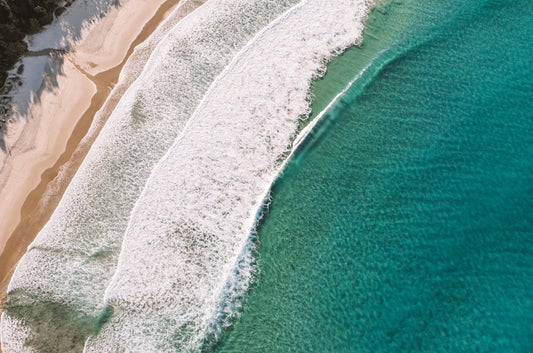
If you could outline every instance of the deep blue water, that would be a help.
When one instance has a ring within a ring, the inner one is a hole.
[[[363,47],[351,50],[346,56],[361,58],[351,61],[342,57],[330,65],[330,73],[315,88],[317,99],[326,101],[348,81],[381,49],[388,49],[328,114],[325,120],[291,162],[272,190],[273,200],[258,233],[257,275],[241,316],[209,350],[225,352],[533,352],[533,3],[529,0],[503,1],[431,1],[421,5],[410,1],[389,3],[371,16]]]

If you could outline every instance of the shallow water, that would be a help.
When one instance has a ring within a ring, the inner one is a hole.
[[[328,102],[380,49],[387,49],[380,60],[328,111],[323,122],[291,162],[274,186],[270,208],[258,233],[257,260],[258,273],[241,316],[207,351],[232,352],[525,352],[533,349],[533,200],[533,58],[533,4],[527,1],[435,2],[425,5],[408,2],[388,6],[370,19],[378,22],[387,15],[397,19],[390,36],[380,37],[379,30],[372,33],[378,40],[362,61],[341,58],[329,66],[330,72],[314,91]],[[316,103],[319,110],[328,103]]]
[[[176,139],[212,82],[246,43],[262,28],[297,2],[296,0],[264,1],[210,1],[179,22],[158,45],[138,80],[130,87],[107,122],[48,223],[39,234],[17,267],[8,291],[8,300],[2,321],[2,342],[4,351],[21,351],[23,346],[46,352],[81,351],[88,336],[95,333],[111,313],[103,301],[105,291],[116,269],[123,238],[131,212],[153,168]],[[170,18],[181,18],[198,6],[197,1],[182,2]]]
[[[359,41],[364,1],[305,0],[295,8],[296,1],[210,1],[172,30],[152,56],[144,72],[118,105],[51,219],[19,265],[9,289],[9,300],[2,319],[3,351],[21,351],[29,346],[40,351],[116,351],[325,352],[486,351],[519,352],[533,350],[532,250],[533,128],[533,50],[530,44],[533,32],[533,5],[526,1],[436,1],[422,5],[413,1],[382,1],[366,22],[365,42],[345,52],[328,66],[328,74],[313,87],[315,99],[309,108],[306,89],[332,53]],[[255,250],[249,236],[260,200],[287,154],[301,118],[311,110],[314,118],[355,78],[353,85],[323,114],[323,118],[293,156],[272,189],[272,202],[260,227]]]
[[[285,1],[211,0],[180,21],[157,46],[140,77],[126,92],[95,142],[50,220],[37,237],[18,266],[9,287],[8,298],[2,320],[2,342],[4,351],[36,350],[42,352],[87,351],[169,352],[198,350],[207,337],[215,337],[221,326],[230,321],[249,283],[251,250],[249,238],[257,210],[291,144],[301,118],[309,112],[308,88],[332,56],[359,41],[368,6],[364,0],[341,0],[332,5],[326,0]]]

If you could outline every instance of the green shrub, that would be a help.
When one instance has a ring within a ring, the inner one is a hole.
[[[27,49],[27,45],[23,40],[26,35],[36,33],[42,30],[42,27],[52,22],[54,15],[59,16],[65,11],[65,7],[59,6],[60,0],[0,0],[0,88],[5,86],[7,75],[7,71],[11,70]],[[68,1],[65,6],[70,6],[71,1]]]

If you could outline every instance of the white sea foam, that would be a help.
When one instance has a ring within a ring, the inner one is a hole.
[[[162,352],[195,351],[200,349],[206,336],[217,332],[214,323],[219,319],[227,297],[245,289],[250,274],[248,269],[249,236],[255,223],[256,214],[294,139],[300,118],[309,114],[309,89],[312,79],[324,72],[326,62],[333,56],[361,39],[363,21],[370,5],[363,0],[305,0],[272,23],[247,45],[217,79],[192,117],[184,131],[154,170],[134,209],[126,232],[117,270],[106,292],[105,301],[114,312],[95,337],[88,339],[86,352],[124,351],[133,352]],[[242,267],[235,278],[236,265]],[[234,286],[235,279],[242,282]]]
[[[10,316],[6,316],[1,319],[6,322],[3,324],[11,328],[12,335],[12,339],[2,343],[2,351],[5,352],[32,353],[37,353],[37,350],[24,345],[25,340],[33,338],[30,330],[25,324],[23,320]]]
[[[8,347],[20,347],[23,340],[28,345],[38,345],[42,350],[51,349],[73,351],[67,347],[83,344],[84,337],[96,330],[100,317],[105,314],[104,292],[116,268],[118,256],[130,213],[153,167],[172,144],[215,78],[254,34],[298,1],[294,0],[271,1],[267,0],[211,0],[180,21],[166,36],[156,48],[139,79],[127,91],[101,132],[50,220],[37,237],[16,269],[8,291],[8,304],[2,318],[2,340],[5,352],[14,351]],[[191,11],[204,1],[183,1],[171,17],[183,16],[183,11]]]

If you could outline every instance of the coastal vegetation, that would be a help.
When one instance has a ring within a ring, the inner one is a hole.
[[[27,44],[23,41],[26,35],[37,33],[46,25],[52,22],[53,18],[58,16],[65,11],[66,7],[70,6],[71,1],[57,0],[0,0],[0,93],[3,97],[0,103],[0,112],[2,116],[7,115],[8,98],[5,96],[15,84],[19,83],[18,77],[8,78],[8,71],[14,68],[20,58],[23,56],[27,49]],[[18,67],[17,73],[21,74],[23,70],[22,65]]]

